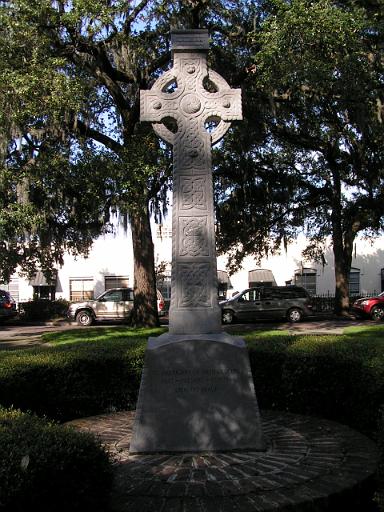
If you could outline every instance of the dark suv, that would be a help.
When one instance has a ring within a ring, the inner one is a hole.
[[[304,317],[312,314],[312,305],[310,297],[308,293],[304,288],[296,286],[278,286],[274,287],[260,287],[250,288],[225,301],[220,302],[220,306],[222,310],[222,319],[223,323],[228,324],[235,321],[250,320],[255,320],[261,318],[269,318],[278,319],[285,318],[291,322],[298,322]]]
[[[15,317],[17,314],[16,302],[9,293],[8,291],[0,289],[0,321],[11,318]]]

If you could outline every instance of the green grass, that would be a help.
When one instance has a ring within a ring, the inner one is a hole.
[[[81,343],[104,342],[108,342],[113,343],[119,341],[129,341],[133,343],[136,341],[143,341],[152,336],[157,336],[165,332],[166,328],[138,328],[122,327],[107,327],[85,328],[69,330],[60,332],[48,333],[42,335],[42,342],[54,346],[58,346]]]
[[[292,351],[302,351],[314,353],[324,353],[324,351],[346,351],[359,357],[365,357],[369,354],[381,354],[384,360],[384,325],[373,326],[354,326],[345,328],[342,334],[294,334],[288,331],[269,330],[265,331],[259,330],[250,331],[242,333],[238,330],[237,335],[243,336],[249,348],[261,347],[264,349],[274,352],[283,350]]]
[[[343,330],[343,334],[348,335],[361,335],[369,337],[380,337],[384,338],[384,325],[378,324],[379,325],[360,326],[362,325],[357,326],[353,326],[347,327]]]
[[[324,347],[330,347],[336,344],[341,349],[345,347],[344,343],[352,343],[364,351],[373,349],[372,343],[378,351],[384,350],[384,325],[355,326],[346,327],[341,335],[337,334],[327,335],[318,335],[294,334],[287,330],[266,329],[262,328],[251,331],[239,329],[232,330],[231,334],[243,337],[250,347],[260,344],[264,345],[271,344],[277,344],[276,348],[290,347],[298,349],[304,346],[308,349],[311,345],[319,351]],[[82,343],[128,341],[144,341],[151,336],[157,336],[167,331],[166,327],[152,328],[134,328],[122,326],[108,326],[76,329],[43,334],[42,339],[43,343],[55,346]]]

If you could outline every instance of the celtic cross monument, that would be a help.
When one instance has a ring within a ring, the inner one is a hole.
[[[207,70],[206,51],[208,47],[208,35],[206,30],[172,33],[173,68],[161,76],[150,91],[141,91],[141,121],[152,121],[154,129],[159,136],[173,146],[174,160],[173,213],[173,236],[170,329],[170,333],[184,333],[188,334],[221,332],[221,317],[217,299],[217,283],[211,161],[211,145],[219,140],[230,127],[230,121],[241,119],[241,90],[231,88],[217,73]],[[177,133],[171,132],[161,120],[171,118],[177,123]],[[219,123],[211,138],[204,124],[212,120]],[[210,92],[206,89],[210,84],[217,92]],[[173,92],[167,92],[173,86]]]
[[[258,409],[247,352],[243,340],[223,333],[221,326],[221,312],[218,303],[211,159],[211,145],[219,141],[230,127],[231,121],[241,119],[241,90],[231,88],[222,77],[207,67],[208,30],[195,30],[175,31],[171,33],[173,67],[159,78],[149,91],[141,91],[141,120],[151,122],[154,130],[162,139],[173,146],[173,173],[171,306],[169,316],[169,333],[149,339],[130,449],[132,453],[178,451],[229,450],[246,448],[264,449]],[[211,134],[205,127],[212,121],[217,125]]]

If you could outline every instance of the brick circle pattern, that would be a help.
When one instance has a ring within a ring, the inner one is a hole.
[[[321,502],[329,504],[334,496],[338,497],[353,493],[357,487],[360,495],[364,482],[369,482],[377,467],[378,453],[376,446],[366,437],[344,425],[322,419],[264,410],[262,417],[266,448],[263,452],[251,451],[169,454],[129,455],[129,448],[134,412],[124,412],[98,416],[70,422],[74,427],[94,432],[108,448],[114,460],[115,468],[115,485],[113,495],[113,509],[119,512],[132,511],[213,511],[217,512],[231,510],[262,511],[290,509],[295,510],[307,510],[306,506],[321,506]]]

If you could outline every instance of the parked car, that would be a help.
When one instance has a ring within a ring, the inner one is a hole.
[[[237,294],[233,297],[225,301],[219,303],[222,310],[222,321],[225,325],[236,321],[249,320],[256,320],[260,318],[271,318],[278,319],[285,318],[291,322],[298,322],[303,318],[312,314],[312,305],[310,296],[304,288],[296,286],[274,286],[270,287],[256,287],[247,289]]]
[[[0,289],[0,321],[11,318],[15,317],[17,314],[16,302],[9,293],[8,291]]]
[[[79,325],[85,326],[89,326],[95,321],[104,321],[108,320],[117,321],[122,321],[129,318],[133,308],[134,294],[132,288],[113,288],[102,293],[97,299],[80,302],[74,302],[70,304],[67,315],[69,319],[76,320]],[[164,314],[165,303],[161,293],[158,289],[157,292],[157,305],[159,315]]]
[[[377,296],[361,298],[355,301],[352,306],[352,311],[357,317],[364,318],[370,318],[373,320],[379,321],[384,319],[384,291]]]

